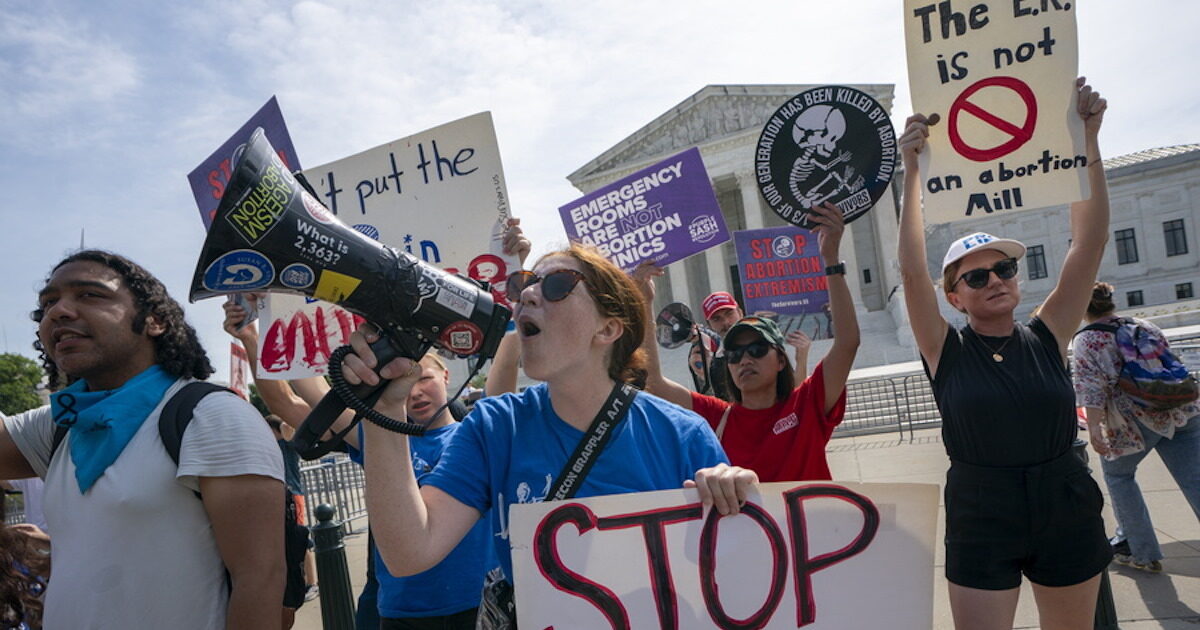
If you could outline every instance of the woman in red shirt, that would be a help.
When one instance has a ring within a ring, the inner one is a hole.
[[[817,225],[820,254],[826,266],[832,315],[837,330],[831,348],[809,377],[797,386],[784,347],[784,338],[774,321],[758,317],[745,317],[732,327],[723,340],[732,403],[693,392],[663,376],[652,327],[648,330],[643,346],[649,355],[646,391],[691,410],[704,417],[715,430],[732,464],[756,471],[761,482],[819,480],[831,479],[824,448],[845,413],[845,385],[857,351],[860,337],[852,299],[838,255],[844,224],[840,210],[828,203],[813,209],[812,219]],[[664,273],[659,267],[641,266],[634,274],[651,305],[654,297],[653,276]]]

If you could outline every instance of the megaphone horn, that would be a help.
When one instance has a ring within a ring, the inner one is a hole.
[[[344,224],[297,181],[284,165],[261,129],[257,128],[237,158],[234,171],[214,217],[193,276],[189,297],[191,301],[235,292],[262,291],[299,294],[336,304],[376,324],[396,355],[418,360],[433,345],[460,356],[478,355],[479,363],[495,354],[511,314],[506,307],[495,304],[490,293],[468,279],[446,273],[408,254],[380,244]]]

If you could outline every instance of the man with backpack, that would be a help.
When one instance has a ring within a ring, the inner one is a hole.
[[[1072,370],[1078,406],[1085,407],[1091,444],[1098,454],[1120,528],[1113,542],[1114,559],[1119,563],[1152,573],[1161,572],[1162,553],[1146,506],[1135,477],[1137,466],[1150,450],[1156,450],[1200,520],[1200,408],[1196,381],[1173,353],[1159,328],[1142,319],[1116,317],[1112,284],[1096,282],[1087,312],[1088,324],[1075,337]]]
[[[54,575],[46,590],[44,627],[51,630],[68,628],[279,629],[284,580],[282,515],[283,467],[279,450],[255,409],[232,393],[214,392],[190,384],[213,373],[212,366],[180,307],[157,278],[130,260],[107,252],[85,249],[56,264],[40,293],[33,319],[39,323],[37,344],[53,391],[65,376],[68,386],[51,395],[51,405],[9,418],[0,425],[0,478],[45,477],[44,508],[54,546]]]

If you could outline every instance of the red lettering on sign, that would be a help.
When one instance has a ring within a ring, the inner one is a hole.
[[[869,498],[846,488],[830,484],[809,484],[782,492],[787,516],[788,537],[770,514],[758,504],[746,502],[738,516],[750,518],[761,528],[768,540],[771,557],[771,580],[763,605],[744,620],[732,618],[724,611],[715,577],[719,524],[723,518],[715,509],[709,512],[700,535],[698,560],[701,594],[710,617],[717,628],[738,630],[762,628],[770,622],[780,603],[787,583],[789,541],[792,555],[791,567],[796,577],[797,627],[813,624],[816,619],[816,605],[812,590],[812,578],[814,574],[862,552],[871,544],[880,525],[879,511]],[[560,528],[571,523],[581,536],[595,529],[600,531],[636,527],[642,529],[660,628],[676,630],[679,623],[678,605],[665,534],[666,525],[701,519],[701,506],[694,503],[608,517],[599,517],[586,505],[571,503],[554,509],[544,516],[533,533],[533,559],[543,577],[557,589],[586,600],[602,613],[612,628],[629,629],[631,621],[625,606],[613,591],[566,567],[558,551],[557,539]],[[821,498],[844,501],[858,508],[863,514],[863,524],[852,540],[840,549],[810,557],[804,501]]]
[[[305,312],[297,311],[286,323],[281,319],[274,320],[270,325],[262,342],[261,362],[265,371],[271,373],[285,372],[293,368],[297,352],[297,343],[301,343],[303,352],[301,359],[304,367],[311,368],[326,365],[331,354],[330,341],[331,333],[337,334],[337,345],[348,344],[351,333],[365,320],[342,309],[333,309],[331,318],[327,311],[330,307],[318,305],[311,320]],[[328,330],[335,322],[337,327],[334,331]]]
[[[573,524],[581,535],[596,527],[596,516],[587,506],[576,504],[567,504],[552,511],[543,518],[535,533],[534,558],[543,576],[559,590],[581,597],[599,609],[614,629],[628,630],[630,626],[629,616],[619,597],[608,588],[598,584],[567,568],[563,563],[557,548],[557,533],[559,528],[567,524]]]
[[[792,547],[797,605],[797,622],[799,628],[816,621],[816,605],[812,590],[812,575],[859,553],[866,549],[874,538],[879,526],[879,512],[869,498],[839,486],[816,484],[783,492],[787,508],[789,527],[793,543]],[[814,557],[808,557],[807,521],[804,514],[803,501],[813,498],[831,498],[845,501],[859,508],[863,514],[864,523],[856,538],[841,549]]]

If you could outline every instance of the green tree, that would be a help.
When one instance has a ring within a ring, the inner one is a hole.
[[[262,398],[255,383],[249,383],[249,401],[264,417],[271,414],[265,402]]]
[[[34,361],[21,354],[0,354],[0,411],[7,415],[20,413],[42,405],[42,401],[37,393],[37,388],[44,375],[40,366]]]

